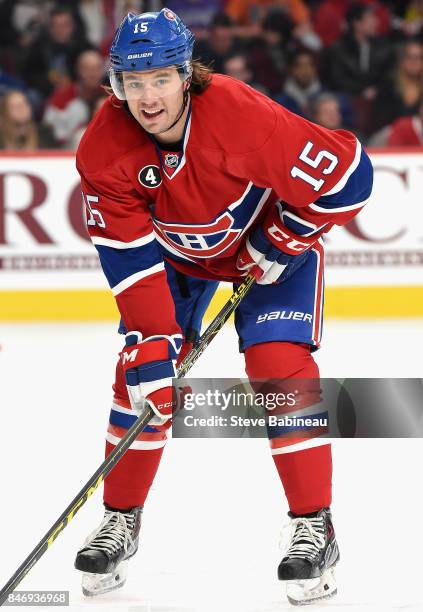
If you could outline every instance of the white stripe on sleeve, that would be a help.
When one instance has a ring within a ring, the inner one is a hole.
[[[151,233],[145,236],[130,242],[126,242],[100,237],[94,236],[90,237],[94,245],[105,246],[111,247],[117,249],[122,249],[133,248],[143,246],[151,242],[155,239],[155,235],[152,231]]]
[[[367,199],[361,202],[349,205],[342,206],[334,208],[331,207],[329,208],[322,207],[316,204],[311,204],[307,207],[319,213],[345,212],[360,208],[365,206],[369,199]]]
[[[351,175],[355,171],[359,164],[361,156],[362,148],[361,144],[357,138],[356,150],[354,159],[352,163],[348,169],[342,177],[334,187],[330,190],[324,193],[322,193],[322,197],[334,194],[342,190],[346,184]]]

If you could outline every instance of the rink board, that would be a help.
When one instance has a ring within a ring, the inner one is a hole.
[[[112,292],[100,290],[64,290],[62,291],[8,291],[0,292],[0,321],[107,321],[120,318]],[[423,286],[406,286],[404,287],[328,287],[325,292],[325,318],[343,319],[360,318],[364,319],[401,318],[417,318],[423,316]],[[205,322],[210,322],[231,295],[230,288],[219,289],[206,313]]]
[[[73,154],[62,152],[44,152],[35,154],[0,154],[0,321],[38,321],[113,320],[119,316],[99,264],[97,254],[87,235],[78,175]],[[375,182],[371,203],[347,226],[333,229],[325,240],[326,262],[325,312],[327,317],[352,318],[421,317],[423,313],[423,210],[421,203],[423,180],[423,149],[405,149],[401,151],[372,150],[371,155],[375,170]],[[214,316],[229,294],[231,288],[227,285],[219,290],[207,318]]]

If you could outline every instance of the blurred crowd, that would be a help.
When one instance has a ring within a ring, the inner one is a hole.
[[[354,131],[364,143],[374,146],[417,146],[423,144],[423,0],[397,1],[365,0],[207,0],[131,0],[81,0],[54,2],[50,0],[0,0],[0,150],[75,149],[88,123],[107,97],[103,85],[107,84],[108,50],[115,30],[125,13],[160,10],[164,4],[179,14],[196,35],[194,57],[212,66],[213,70],[237,78],[269,96],[293,112],[331,129],[345,128]]]

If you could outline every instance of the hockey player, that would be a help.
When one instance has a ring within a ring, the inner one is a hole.
[[[87,129],[76,156],[87,212],[88,229],[122,317],[121,330],[127,340],[118,363],[105,453],[109,453],[136,419],[134,408],[141,397],[148,399],[156,415],[106,479],[104,491],[105,514],[102,523],[78,552],[75,564],[83,573],[83,590],[88,595],[106,592],[124,583],[126,561],[137,551],[142,508],[160,462],[172,413],[172,380],[177,362],[198,339],[202,318],[220,280],[240,283],[249,270],[258,281],[236,311],[236,327],[249,379],[318,379],[319,374],[312,353],[320,344],[323,308],[323,257],[322,234],[349,221],[367,203],[372,187],[372,167],[356,136],[346,131],[329,131],[294,115],[250,87],[231,78],[213,73],[192,58],[193,36],[174,12],[164,9],[158,13],[128,14],[118,29],[110,51],[110,80],[113,93]],[[270,435],[271,452],[288,500],[293,531],[288,549],[278,568],[279,579],[287,582],[291,603],[308,603],[336,593],[333,571],[339,555],[329,508],[331,501],[331,449],[325,438]]]

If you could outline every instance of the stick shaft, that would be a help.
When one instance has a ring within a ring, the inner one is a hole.
[[[13,592],[26,575],[48,549],[78,511],[95,491],[118,462],[126,451],[155,414],[148,404],[145,404],[136,421],[68,506],[9,580],[0,591],[0,607],[7,599],[9,594]],[[244,282],[240,284],[212,322],[201,336],[197,345],[187,355],[178,369],[178,378],[183,377],[191,368],[231,315],[252,286],[255,280],[253,276],[248,276]]]
[[[254,276],[248,275],[244,282],[240,284],[216,316],[212,322],[203,333],[198,343],[187,355],[178,368],[178,377],[183,377],[191,368],[220,330],[235,310],[254,284],[255,280]]]

